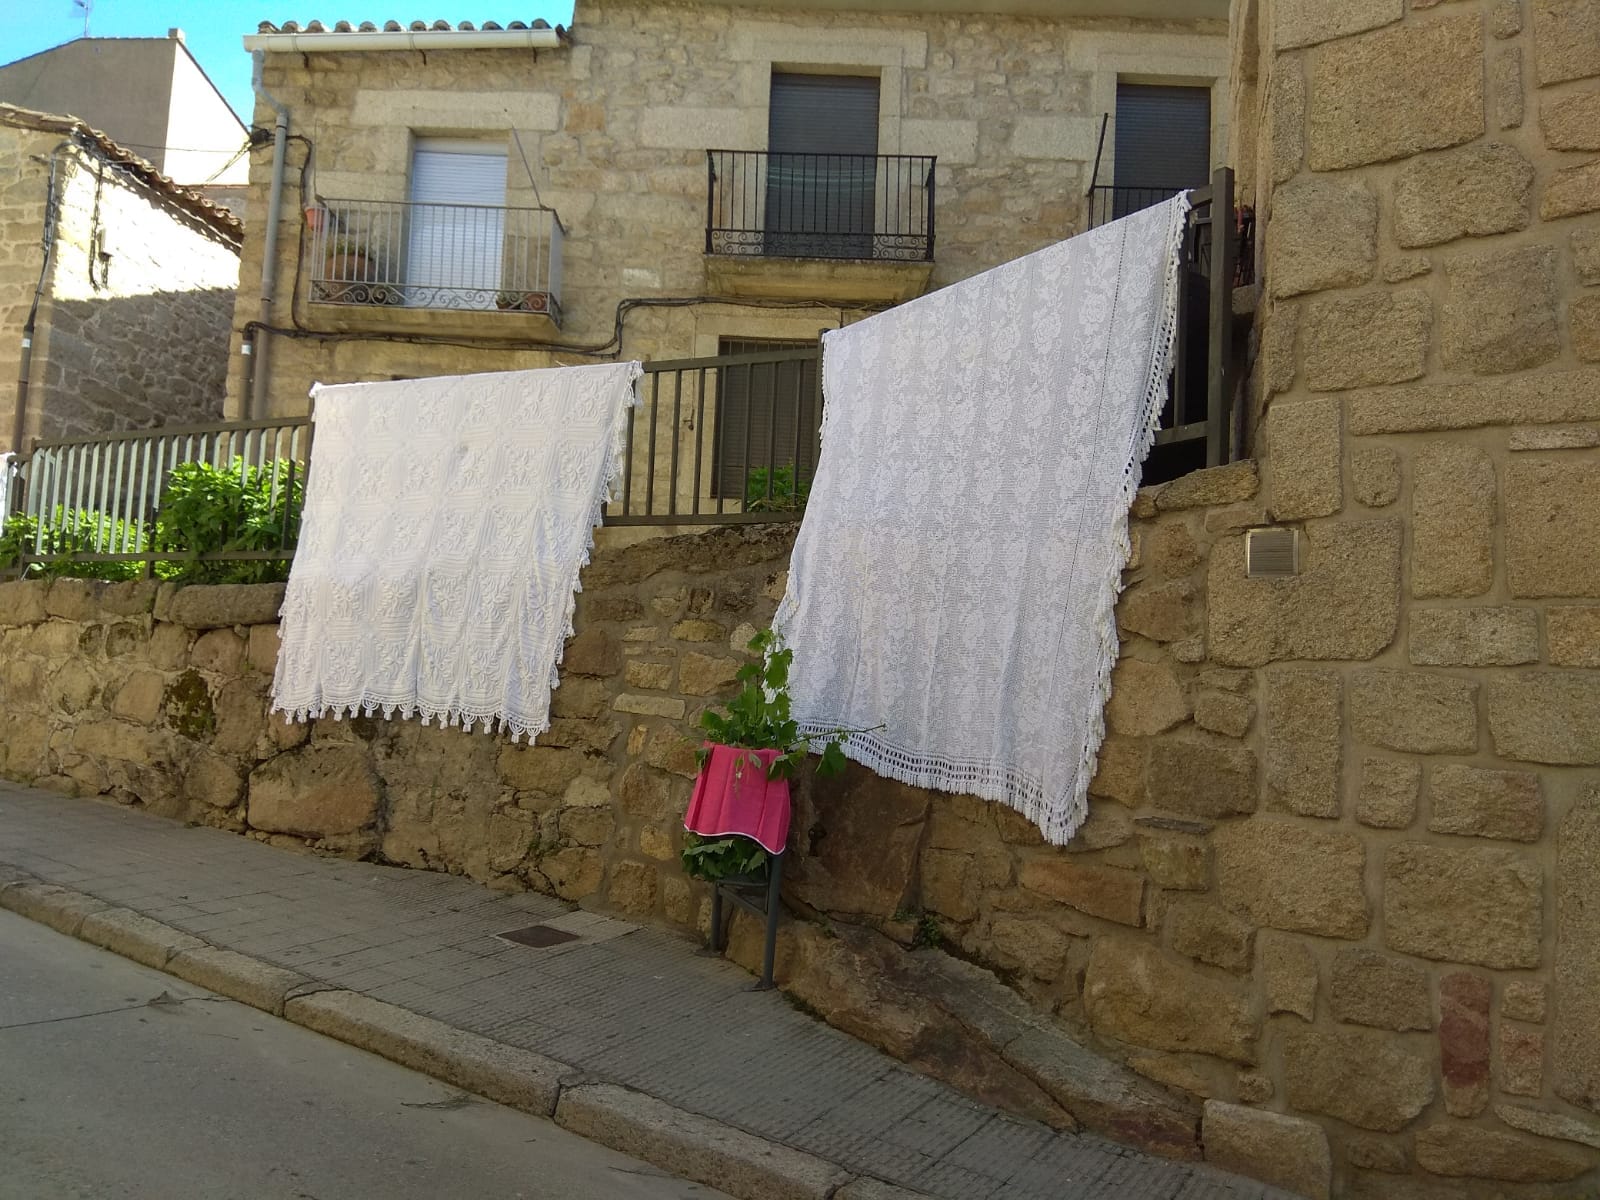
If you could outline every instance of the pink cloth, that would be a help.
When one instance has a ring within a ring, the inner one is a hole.
[[[709,758],[697,778],[684,822],[685,828],[706,838],[737,834],[754,839],[770,853],[781,854],[785,848],[790,818],[790,787],[788,779],[769,780],[765,774],[780,752],[776,750],[755,750],[712,744]]]

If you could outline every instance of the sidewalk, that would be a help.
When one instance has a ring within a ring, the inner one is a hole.
[[[0,904],[460,1085],[547,1116],[576,1132],[739,1196],[887,1200],[903,1194],[876,1181],[950,1200],[1269,1200],[1285,1194],[1199,1166],[1159,1159],[1086,1135],[1060,1133],[983,1106],[792,1008],[779,993],[751,993],[749,975],[673,935],[591,914],[534,894],[501,895],[458,877],[308,856],[102,804],[0,783]],[[493,936],[535,925],[552,926],[578,937],[540,950]]]

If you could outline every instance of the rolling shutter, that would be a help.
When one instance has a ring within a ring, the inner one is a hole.
[[[434,289],[446,289],[454,293],[450,306],[494,309],[502,270],[507,163],[505,150],[488,144],[419,138],[414,147],[410,185],[411,208],[406,272],[407,294],[413,303],[438,307]]]
[[[1118,188],[1164,189],[1170,192],[1206,185],[1210,172],[1211,89],[1199,87],[1118,84],[1115,139],[1115,183]]]
[[[768,145],[771,152],[877,155],[878,151],[879,78],[773,73],[772,77]]]
[[[782,255],[871,258],[872,254],[877,167],[880,80],[873,77],[772,74],[768,142],[769,154],[765,222],[767,252]]]

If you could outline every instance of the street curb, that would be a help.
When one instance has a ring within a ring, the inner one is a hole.
[[[163,969],[189,982],[281,1017],[287,1000],[295,989],[314,984],[311,980],[291,970],[274,966],[232,951],[206,945],[201,948],[183,950],[172,956]]]
[[[740,1196],[776,1200],[830,1200],[855,1176],[833,1163],[730,1127],[712,1119],[680,1110],[661,1100],[613,1084],[585,1083],[563,1089],[555,1115],[556,1123],[574,1133],[666,1169],[671,1173]]]
[[[129,909],[28,877],[9,882],[0,874],[0,908],[49,927],[496,1102],[548,1119],[576,1134],[743,1200],[926,1200],[925,1194],[907,1190],[619,1085],[586,1080],[580,1071],[557,1061],[297,973],[205,941]]]
[[[84,917],[76,937],[152,968],[164,970],[170,959],[182,952],[207,948],[206,942],[125,908],[108,908]]]
[[[468,1091],[525,1112],[548,1118],[555,1113],[564,1078],[575,1073],[570,1067],[540,1055],[500,1043],[355,992],[332,989],[291,998],[283,1006],[283,1017],[293,1023],[364,1049]]]

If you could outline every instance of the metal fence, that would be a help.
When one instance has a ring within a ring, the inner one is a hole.
[[[1095,184],[1089,190],[1087,228],[1093,228],[1160,204],[1188,189],[1181,187],[1141,187]]]
[[[327,200],[307,214],[311,225],[311,297],[316,303],[540,313],[559,321],[563,230],[554,209],[476,205],[347,200]]]
[[[915,261],[933,260],[935,232],[935,157],[708,150],[705,252],[709,254]]]
[[[640,384],[640,404],[631,410],[620,490],[604,513],[607,525],[686,524],[797,520],[803,511],[818,457],[822,406],[819,347],[647,363]]]
[[[1181,251],[1176,340],[1172,381],[1146,480],[1152,483],[1198,467],[1222,465],[1236,457],[1239,433],[1233,422],[1236,349],[1232,300],[1238,246],[1234,236],[1233,171],[1223,168],[1214,173],[1212,185],[1190,191],[1191,202]]]
[[[280,560],[292,557],[298,514],[287,500],[302,486],[311,450],[311,417],[302,417],[137,431],[37,442],[22,465],[21,499],[12,516],[23,518],[28,531],[19,560],[8,569],[17,574],[33,563],[85,562],[151,564],[158,562]],[[255,540],[266,544],[194,555],[181,547],[158,545],[157,525],[174,470],[196,462],[239,474],[256,492],[258,509],[281,516],[281,528],[257,528]]]

